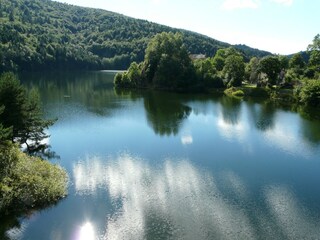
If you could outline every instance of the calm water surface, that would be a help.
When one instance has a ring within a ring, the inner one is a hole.
[[[70,174],[69,196],[53,207],[32,213],[10,226],[16,226],[8,230],[8,223],[1,223],[5,236],[10,239],[54,240],[107,239],[275,239],[320,239],[320,121],[303,119],[298,113],[278,109],[268,102],[242,101],[230,98],[205,95],[188,95],[147,91],[114,91],[112,82],[114,73],[104,72],[85,73],[58,73],[25,77],[25,86],[39,88],[47,116],[60,119],[49,130],[51,137],[49,141],[51,148],[60,158],[52,161],[61,164]]]

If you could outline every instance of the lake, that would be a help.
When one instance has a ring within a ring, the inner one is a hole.
[[[114,91],[113,86],[114,72],[83,72],[79,73],[63,73],[29,74],[20,78],[28,88],[39,88],[46,117],[59,119],[49,130],[51,150],[59,157],[49,161],[62,165],[68,172],[70,180],[68,196],[56,205],[40,211],[35,211],[15,221],[8,218],[0,224],[0,229],[8,239],[56,240],[129,239],[320,239],[320,121],[302,118],[298,113],[282,108],[278,108],[268,101],[260,100],[240,100],[212,94],[180,94],[151,91]]]

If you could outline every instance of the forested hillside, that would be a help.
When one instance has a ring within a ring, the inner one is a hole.
[[[162,32],[182,33],[185,46],[190,54],[204,54],[212,57],[218,49],[230,46],[231,45],[190,31],[176,29],[142,20],[132,18],[108,11],[73,6],[48,0],[0,0],[0,72],[12,70],[26,71],[42,69],[125,69],[134,61],[139,62],[143,61],[145,50],[150,38],[156,34]],[[248,59],[253,56],[261,57],[271,53],[239,45],[234,46],[244,52]]]

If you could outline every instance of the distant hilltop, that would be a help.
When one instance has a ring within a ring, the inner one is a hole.
[[[134,61],[139,62],[143,60],[146,47],[150,39],[158,33],[165,32],[182,33],[185,46],[192,56],[196,55],[210,57],[214,55],[218,49],[228,47],[232,45],[194,32],[170,27],[129,17],[116,13],[104,10],[80,7],[47,0],[1,0],[0,5],[0,72],[12,70],[23,71],[37,70],[76,69],[126,69]],[[262,57],[272,53],[240,45],[233,45],[239,50],[249,59],[253,56]]]

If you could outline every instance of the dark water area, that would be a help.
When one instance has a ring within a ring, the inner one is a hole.
[[[80,72],[74,73],[58,73],[32,74],[20,77],[26,87],[39,89],[45,113],[48,118],[58,118],[58,122],[49,129],[51,149],[61,158],[49,160],[61,165],[68,171],[70,180],[68,197],[56,205],[16,219],[7,218],[0,223],[1,235],[8,239],[53,239],[57,240],[102,239],[320,239],[320,120],[306,118],[298,113],[274,105],[266,100],[242,100],[209,94],[180,94],[150,91],[114,91],[113,86],[113,72]]]

